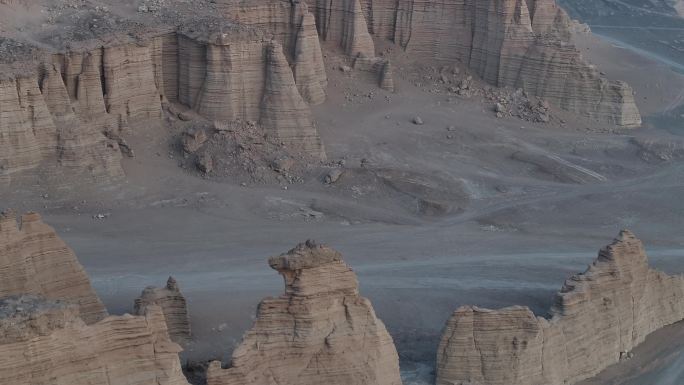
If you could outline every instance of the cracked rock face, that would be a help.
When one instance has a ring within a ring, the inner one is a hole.
[[[153,385],[189,385],[182,373],[178,354],[180,347],[169,340],[161,308],[154,306],[148,307],[144,316],[135,317],[130,315],[108,317],[88,326],[80,319],[78,308],[60,301],[49,300],[35,296],[25,295],[0,299],[0,382],[7,384],[105,385],[126,384]]]
[[[148,287],[143,290],[140,297],[135,300],[134,307],[134,315],[144,315],[150,306],[160,306],[163,312],[170,338],[175,342],[180,344],[188,342],[191,336],[190,325],[186,299],[182,294],[176,280],[170,276],[164,288]]]
[[[498,310],[491,310],[468,306],[458,309],[447,323],[437,354],[437,385],[466,384],[509,385],[552,385],[571,384],[595,375],[608,366],[619,361],[620,357],[645,340],[647,335],[660,328],[684,319],[684,275],[670,276],[650,268],[642,243],[630,231],[623,231],[612,243],[601,250],[597,258],[587,270],[568,279],[558,294],[549,319],[535,316],[529,308],[517,306]]]
[[[255,325],[246,334],[241,345],[233,353],[231,368],[222,369],[220,362],[213,362],[209,367],[207,379],[209,385],[286,384],[309,385],[322,384],[401,385],[397,353],[392,340],[384,325],[375,315],[369,300],[359,296],[356,276],[336,250],[310,242],[301,244],[287,253],[270,259],[268,264],[285,278],[285,293],[278,298],[266,298],[260,304]]]
[[[44,223],[39,215],[34,213],[24,214],[18,224],[13,213],[7,212],[0,215],[0,299],[9,296],[26,294],[39,295],[49,299],[62,300],[76,305],[77,312],[86,324],[92,324],[107,316],[106,309],[91,286],[89,278],[73,252],[57,235],[53,228]]]

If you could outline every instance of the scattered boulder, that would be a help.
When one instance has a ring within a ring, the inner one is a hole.
[[[423,125],[424,123],[423,119],[419,116],[415,116],[412,121],[414,125]]]
[[[327,184],[333,184],[337,182],[341,177],[344,173],[343,169],[336,168],[331,170],[326,175],[323,181]]]
[[[79,315],[88,325],[107,317],[107,311],[95,292],[86,273],[73,252],[57,235],[53,228],[43,222],[39,214],[31,213],[23,215],[19,224],[13,212],[9,211],[0,214],[0,298],[28,293],[42,296],[51,300],[64,300],[76,305]]]

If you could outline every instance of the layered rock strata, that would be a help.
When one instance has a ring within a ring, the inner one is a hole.
[[[623,231],[615,241],[600,251],[598,257],[586,271],[567,280],[557,296],[549,318],[536,317],[529,308],[517,306],[498,310],[490,310],[467,306],[458,309],[447,323],[437,354],[437,384],[538,385],[572,384],[595,375],[608,366],[617,362],[645,339],[648,334],[662,327],[684,319],[684,276],[670,276],[650,268],[642,243],[630,231]]]
[[[162,309],[170,338],[175,342],[181,344],[188,342],[191,336],[189,319],[186,299],[182,294],[176,281],[173,277],[169,277],[165,287],[161,288],[153,287],[148,287],[143,290],[140,297],[135,300],[134,307],[134,315],[144,315],[150,306],[158,306]]]
[[[182,373],[178,354],[180,347],[169,340],[161,308],[151,305],[144,316],[135,317],[129,315],[108,317],[94,324],[88,325],[80,319],[78,310],[72,305],[33,296],[8,297],[0,301],[0,377],[2,384],[23,384],[27,385],[50,384],[89,385],[137,384],[144,385],[189,385]]]
[[[327,79],[313,16],[304,3],[273,1],[258,5],[242,4],[239,8],[228,7],[235,22],[224,19],[208,19],[198,28],[178,27],[180,32],[150,34],[136,40],[98,47],[52,54],[23,75],[0,80],[0,183],[8,184],[22,176],[87,174],[98,181],[117,179],[123,176],[118,138],[142,125],[159,124],[163,102],[181,103],[210,120],[261,121],[271,136],[287,145],[294,151],[319,159],[325,159],[324,150],[313,121],[309,105],[324,102]],[[47,169],[48,173],[35,173]]]
[[[306,3],[298,1],[294,2],[278,0],[273,0],[249,3],[232,0],[217,1],[221,14],[228,19],[235,20],[238,24],[251,27],[266,32],[282,46],[284,55],[292,67],[296,83],[301,95],[308,104],[321,104],[325,99],[325,90],[327,86],[327,77],[323,60],[323,56],[317,33],[314,15],[310,12]]]
[[[307,242],[282,255],[269,259],[269,265],[283,276],[285,281],[285,294],[278,298],[268,298],[261,302],[254,327],[245,334],[242,344],[234,351],[230,369],[222,369],[220,362],[213,362],[209,368],[206,382],[210,385],[281,384],[313,385],[318,384],[377,384],[400,385],[398,356],[392,340],[381,321],[377,319],[369,300],[359,296],[357,279],[353,272],[343,261],[340,254],[332,249]]]
[[[231,121],[238,120],[259,122],[269,136],[287,145],[290,150],[325,160],[325,151],[313,121],[311,110],[301,95],[281,45],[276,41],[265,38],[257,30],[239,29],[229,33],[220,33],[187,30],[178,36],[178,70],[180,74],[178,99],[181,103],[191,107],[205,118],[216,121]]]
[[[466,65],[494,86],[521,88],[532,95],[547,99],[562,108],[604,123],[628,127],[640,126],[641,120],[631,89],[625,82],[608,81],[592,66],[585,62],[580,53],[570,42],[570,20],[564,11],[552,0],[449,0],[437,2],[415,1],[361,0],[361,9],[356,4],[358,0],[318,0],[316,4],[317,27],[323,39],[334,38],[340,41],[346,35],[343,20],[359,18],[362,13],[365,18],[367,29],[363,30],[363,23],[357,23],[358,28],[351,29],[362,42],[369,31],[377,38],[390,40],[416,56],[449,62],[458,61]]]
[[[22,216],[19,225],[11,212],[0,214],[0,298],[9,296],[26,294],[39,295],[49,299],[60,299],[76,305],[79,316],[89,325],[104,318],[108,314],[91,286],[88,276],[72,251],[57,235],[53,228],[42,222],[38,214],[32,213]]]

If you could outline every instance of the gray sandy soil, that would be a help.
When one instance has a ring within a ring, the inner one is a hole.
[[[369,297],[397,343],[406,384],[431,383],[437,343],[444,323],[455,308],[466,303],[495,308],[521,303],[544,315],[565,278],[586,268],[602,245],[607,244],[621,228],[631,228],[646,244],[653,264],[669,273],[684,273],[684,234],[682,230],[684,166],[677,152],[670,157],[638,145],[644,139],[676,143],[681,138],[653,123],[638,131],[597,132],[591,123],[555,112],[551,124],[530,123],[513,117],[496,118],[491,101],[446,97],[427,79],[418,87],[413,79],[424,74],[398,61],[396,94],[381,92],[357,74],[343,75],[331,62],[329,100],[314,110],[330,160],[344,160],[346,172],[335,185],[323,185],[324,167],[302,183],[279,186],[215,181],[181,169],[162,128],[150,127],[129,138],[137,157],[123,161],[129,179],[122,185],[86,188],[25,186],[3,195],[2,204],[21,210],[38,210],[76,252],[91,277],[96,290],[112,313],[130,312],[134,299],[146,285],[162,285],[172,273],[188,298],[195,341],[187,346],[183,357],[192,360],[229,359],[231,351],[251,324],[260,298],[281,294],[283,281],[266,264],[267,257],[278,254],[309,238],[336,247],[359,275],[362,293]],[[609,63],[604,71],[633,83],[640,97],[640,106],[648,116],[661,114],[684,82],[669,69],[650,71],[645,79],[643,68],[659,65],[651,60],[636,61],[633,54],[589,39],[583,43],[588,58],[598,64]],[[676,325],[651,338],[633,360],[616,365],[601,375],[601,383],[627,384],[682,383],[684,378],[676,365],[681,362],[681,347],[668,338],[683,333],[684,325]],[[410,123],[416,114],[426,122],[423,126]],[[647,87],[659,82],[660,90]]]

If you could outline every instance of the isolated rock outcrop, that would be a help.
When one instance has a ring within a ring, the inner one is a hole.
[[[335,250],[309,242],[301,244],[287,253],[270,259],[268,264],[283,276],[285,281],[285,294],[278,298],[268,298],[261,302],[254,327],[245,334],[242,344],[233,352],[232,367],[222,370],[220,362],[213,362],[208,369],[207,380],[208,385],[287,384],[309,385],[322,384],[370,385],[375,384],[398,385],[402,383],[399,375],[398,356],[392,340],[381,321],[376,318],[369,300],[359,296],[356,276]]]
[[[496,86],[521,88],[531,95],[546,99],[564,109],[606,123],[629,127],[640,126],[641,120],[631,89],[625,82],[608,81],[592,66],[585,62],[578,50],[571,44],[570,19],[554,0],[449,0],[437,2],[418,2],[403,0],[360,0],[366,23],[354,22],[354,28],[342,28],[345,24],[339,21],[359,18],[357,0],[317,0],[316,7],[317,25],[322,38],[328,40],[331,36],[338,40],[349,30],[362,41],[367,31],[377,38],[390,40],[417,57],[449,62],[458,61],[465,64],[488,82]],[[375,55],[365,53],[369,58]]]
[[[670,276],[650,268],[642,243],[630,231],[622,231],[617,239],[600,251],[598,257],[587,270],[568,279],[559,293],[547,319],[535,316],[529,308],[516,306],[499,310],[490,310],[467,306],[458,309],[447,323],[437,354],[437,385],[463,384],[520,385],[542,384],[547,385],[571,384],[595,375],[608,366],[617,362],[645,339],[648,334],[662,327],[684,319],[684,276]]]
[[[160,306],[163,312],[170,338],[175,342],[181,344],[189,341],[191,335],[189,318],[186,299],[182,294],[174,277],[169,277],[165,287],[159,288],[151,286],[144,289],[140,297],[135,300],[134,307],[134,315],[144,315],[150,306]]]
[[[161,308],[151,305],[144,316],[135,317],[130,315],[108,317],[94,324],[86,325],[79,317],[78,309],[60,301],[47,300],[41,297],[25,296],[0,299],[0,379],[3,384],[24,384],[28,385],[49,384],[94,385],[134,384],[147,385],[189,385],[182,372],[178,354],[180,347],[169,340]]]
[[[41,217],[34,213],[23,215],[19,224],[11,212],[0,214],[0,298],[9,296],[26,294],[39,295],[49,299],[59,299],[77,305],[78,314],[89,325],[106,317],[107,311],[91,286],[88,276],[72,251],[57,235],[53,228],[42,222]]]

